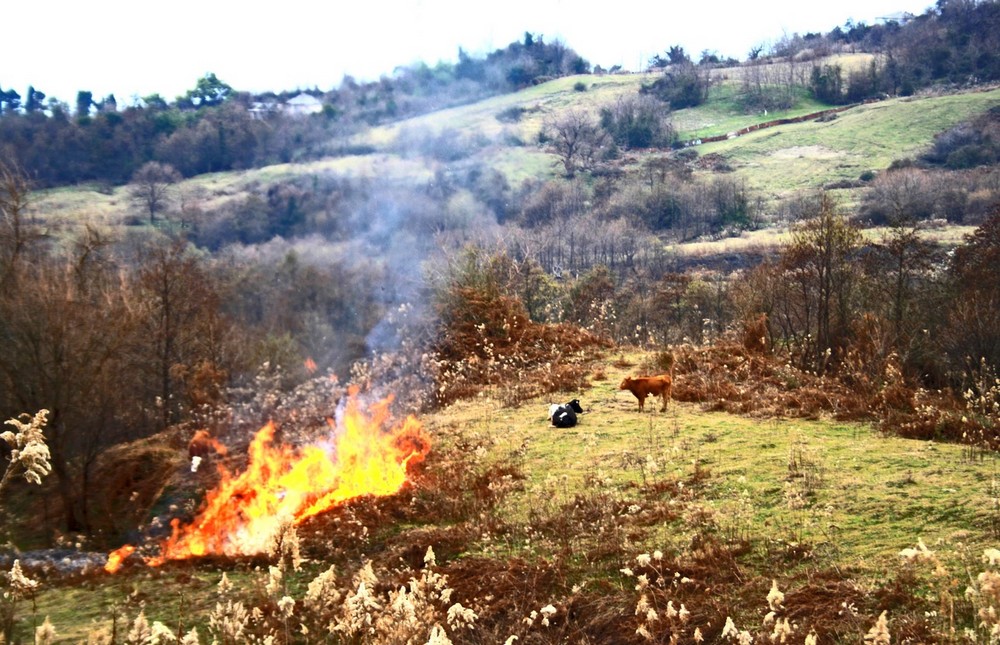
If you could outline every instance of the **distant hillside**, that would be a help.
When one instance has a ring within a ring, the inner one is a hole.
[[[317,104],[303,116],[288,103],[298,92],[245,93],[208,72],[190,91],[172,101],[153,93],[126,106],[112,95],[97,97],[82,87],[72,105],[33,86],[20,91],[0,88],[0,149],[40,186],[49,187],[92,181],[114,186],[127,182],[142,165],[151,161],[170,164],[185,177],[359,152],[345,141],[369,128],[523,89],[557,78],[606,70],[592,65],[568,46],[527,32],[522,39],[478,58],[460,50],[457,63],[403,65],[375,82],[360,83],[348,77],[336,88],[308,91]],[[808,100],[819,106],[847,105],[887,96],[910,96],[931,87],[969,87],[1000,80],[999,3],[991,2],[943,2],[919,16],[872,25],[850,24],[821,33],[783,35],[767,52],[762,47],[749,52],[745,61],[721,60],[707,51],[695,62],[680,46],[664,43],[666,56],[654,55],[648,69],[657,75],[644,80],[643,93],[678,111],[704,103],[720,73],[740,86],[728,98],[741,114],[786,112]],[[677,122],[679,129],[702,137],[705,133]],[[866,60],[864,66],[845,61],[845,55]]]
[[[511,188],[525,181],[542,182],[559,178],[558,159],[549,146],[537,143],[546,123],[568,112],[584,112],[596,118],[601,108],[633,95],[655,75],[582,75],[553,80],[515,92],[373,128],[354,136],[349,146],[364,152],[319,162],[285,164],[242,173],[187,180],[180,188],[200,194],[205,209],[219,208],[253,185],[276,185],[316,174],[351,177],[377,174],[417,185],[443,170],[455,175],[477,166],[500,171]],[[866,184],[859,178],[888,169],[894,161],[913,157],[930,148],[936,135],[1000,104],[1000,88],[978,88],[972,91],[924,94],[857,105],[840,112],[834,118],[783,125],[716,142],[693,146],[682,153],[666,148],[627,150],[606,162],[606,169],[637,176],[661,160],[680,157],[694,178],[722,177],[743,182],[775,211],[782,200],[804,192],[834,186],[848,205],[858,202]],[[798,117],[823,106],[804,96],[788,109],[765,114],[744,114],[732,97],[740,85],[732,70],[720,69],[704,105],[668,113],[680,141],[728,133],[766,121]],[[38,211],[76,220],[75,209],[106,213],[111,222],[124,220],[131,208],[121,189],[80,200],[74,190],[58,190],[38,199]],[[516,114],[514,121],[504,114]]]
[[[393,74],[372,82],[358,82],[349,76],[337,87],[322,91],[269,92],[254,95],[239,91],[211,72],[196,81],[196,86],[172,102],[155,93],[124,105],[113,94],[100,98],[81,88],[73,106],[30,86],[24,98],[16,90],[0,88],[0,151],[30,176],[37,185],[47,187],[90,181],[112,184],[126,183],[143,164],[152,161],[170,164],[186,177],[212,172],[258,167],[300,159],[313,159],[339,154],[343,144],[332,143],[365,128],[497,94],[511,92],[546,80],[590,71],[589,63],[562,42],[545,43],[543,37],[526,32],[523,40],[481,56],[471,56],[459,49],[458,63],[440,63],[432,68],[423,63],[398,67]],[[307,99],[315,105],[307,110],[296,109],[294,102]]]
[[[691,165],[695,176],[713,177],[722,168],[725,175],[743,180],[769,202],[804,191],[839,186],[848,202],[857,201],[861,175],[883,171],[895,161],[916,156],[931,146],[936,135],[1000,104],[1000,89],[993,87],[953,93],[930,93],[849,106],[829,118],[777,126],[717,142],[693,146],[690,150],[698,155]],[[601,108],[636,92],[654,75],[584,76],[563,78],[518,92],[372,129],[354,139],[362,147],[407,158],[426,158],[431,169],[439,162],[434,156],[459,155],[502,171],[513,184],[528,178],[542,180],[558,176],[557,160],[548,147],[536,143],[545,123],[568,111],[583,111],[596,116]],[[824,107],[804,96],[788,109],[775,112],[744,114],[732,99],[739,82],[721,69],[704,105],[669,113],[679,140],[686,141],[726,134],[769,121],[800,117]],[[609,165],[626,172],[641,172],[644,165],[677,152],[667,148],[629,150]],[[515,123],[501,119],[504,113],[520,114]],[[573,89],[583,83],[587,91]]]

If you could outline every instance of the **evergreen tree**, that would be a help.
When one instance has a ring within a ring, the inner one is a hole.
[[[88,116],[90,112],[90,108],[94,104],[92,92],[82,90],[77,92],[76,107],[76,116],[81,117]]]

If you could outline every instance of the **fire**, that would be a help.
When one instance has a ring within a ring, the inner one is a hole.
[[[286,524],[295,525],[351,499],[366,495],[389,495],[399,491],[407,479],[407,466],[422,460],[429,448],[429,442],[419,422],[413,416],[386,430],[390,420],[389,406],[391,398],[384,399],[365,412],[359,406],[356,389],[351,389],[341,423],[329,421],[331,432],[327,442],[298,449],[274,443],[275,426],[270,423],[259,431],[250,445],[246,471],[234,474],[220,466],[221,481],[215,489],[207,493],[202,509],[190,525],[182,525],[176,518],[172,522],[172,536],[162,544],[160,555],[146,560],[148,564],[156,566],[168,560],[184,559],[211,554],[235,556],[262,553]],[[112,572],[112,558],[116,561],[115,570],[130,552],[120,555],[124,548],[111,554],[106,569]]]
[[[135,547],[131,545],[125,545],[109,554],[107,563],[105,565],[105,570],[110,573],[116,573],[126,559],[135,551]]]

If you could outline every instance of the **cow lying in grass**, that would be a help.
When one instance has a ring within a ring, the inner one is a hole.
[[[654,376],[642,377],[626,377],[621,383],[618,389],[631,391],[638,400],[639,412],[644,411],[644,403],[648,395],[661,396],[664,403],[660,411],[666,411],[672,388],[672,377],[666,374]]]
[[[583,413],[579,400],[575,399],[565,404],[554,404],[549,407],[549,417],[553,426],[563,428],[567,428],[575,426],[577,422],[577,413]]]

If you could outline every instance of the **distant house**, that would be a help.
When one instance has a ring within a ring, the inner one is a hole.
[[[876,20],[883,23],[887,23],[894,22],[900,25],[905,25],[913,19],[914,15],[908,12],[901,11],[882,16],[877,17]]]
[[[287,100],[283,107],[283,111],[287,114],[295,116],[313,114],[321,112],[323,108],[322,102],[318,99],[308,94],[301,93]]]

